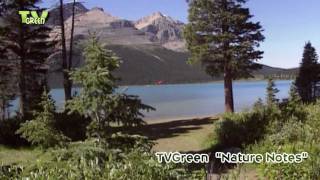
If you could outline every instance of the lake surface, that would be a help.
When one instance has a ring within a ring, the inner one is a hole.
[[[143,103],[150,105],[156,108],[157,110],[153,112],[146,113],[145,120],[166,119],[184,118],[195,117],[201,117],[213,115],[224,112],[224,90],[222,81],[217,83],[195,84],[167,85],[136,86],[119,87],[119,91],[125,92],[126,94],[137,95],[142,99]],[[267,81],[242,81],[234,83],[234,102],[236,111],[240,111],[246,109],[251,108],[254,103],[259,99],[257,98],[265,99]],[[276,86],[280,91],[277,95],[278,99],[287,98],[292,81],[284,80],[284,81],[275,81]],[[57,103],[57,105],[61,107],[63,105],[64,93],[63,89],[53,89],[51,92],[52,97]]]

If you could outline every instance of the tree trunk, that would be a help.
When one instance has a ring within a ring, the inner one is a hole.
[[[68,66],[67,57],[66,41],[65,32],[64,19],[63,4],[63,0],[60,0],[60,18],[61,34],[62,52],[62,59],[63,77],[64,80],[63,80],[65,95],[65,101],[70,100],[71,98],[71,84],[69,78]]]
[[[76,0],[73,1],[72,12],[72,19],[71,30],[70,35],[71,33],[70,40],[69,56],[68,66],[68,70],[70,71],[72,67],[73,50],[74,32],[75,16],[75,10]]]
[[[26,92],[26,82],[25,75],[26,71],[25,52],[24,53],[25,46],[23,25],[21,23],[19,26],[19,35],[20,57],[17,67],[18,65],[18,70],[19,74],[18,79],[18,89],[20,97],[19,98],[19,108],[20,118],[23,119],[25,118],[26,114],[27,105]],[[20,5],[21,10],[23,8],[21,4]]]
[[[225,101],[225,112],[234,112],[234,106],[233,93],[232,76],[230,70],[227,68],[225,68],[224,79],[224,85]]]
[[[19,82],[19,92],[20,96],[19,101],[19,111],[22,118],[25,116],[25,112],[26,108],[25,109],[26,104],[25,103],[26,99],[25,86],[24,74],[22,69],[23,65],[20,66],[21,71],[20,69]]]
[[[70,40],[69,55],[67,68],[68,70],[68,72],[70,72],[72,67],[73,50],[74,34],[75,15],[75,10],[76,0],[73,1],[72,12],[72,21],[71,30],[70,35],[71,33]],[[72,84],[73,84],[68,74],[68,80],[69,78],[68,85],[70,88],[70,98],[72,98],[71,95],[72,88]]]
[[[19,92],[20,96],[19,101],[20,101],[19,103],[20,107],[19,108],[20,114],[23,120],[24,116],[25,118],[26,112],[26,93],[25,88],[26,90],[25,75],[25,66],[24,62],[25,63],[23,59],[21,59],[20,66],[19,84]]]
[[[229,55],[225,54],[224,55],[225,59],[224,70],[224,84],[225,102],[225,112],[229,112],[233,113],[234,111],[233,91],[232,81],[233,79],[230,67],[229,68],[230,59]],[[229,26],[225,23],[227,22],[223,22],[222,25],[222,29],[223,33],[229,33]],[[229,42],[224,42],[223,47],[225,52],[227,52],[228,49],[230,49],[229,44]],[[228,11],[228,4],[227,0],[224,0],[223,3],[223,7],[224,11]]]

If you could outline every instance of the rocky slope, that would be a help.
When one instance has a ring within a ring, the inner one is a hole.
[[[135,22],[135,27],[140,30],[151,34],[155,35],[156,40],[157,40],[163,43],[170,41],[173,41],[182,40],[182,29],[184,25],[182,22],[174,20],[174,19],[159,12],[157,12],[149,16],[147,16]]]
[[[100,40],[108,44],[113,45],[129,45],[146,44],[150,44],[154,43],[150,39],[151,37],[145,33],[135,28],[134,23],[130,21],[126,20],[113,16],[107,12],[106,12],[101,8],[94,8],[86,12],[76,15],[75,20],[75,34],[76,40],[88,38],[89,32],[94,33],[98,36]],[[70,16],[65,22],[66,31],[68,35],[69,34],[71,27],[72,18]],[[67,39],[71,38],[67,36]],[[56,29],[59,31],[59,28]]]
[[[149,44],[158,45],[176,51],[184,51],[185,49],[184,43],[182,39],[182,33],[183,23],[163,14],[159,12],[153,14],[142,18],[135,22],[115,17],[105,11],[101,8],[94,8],[90,10],[84,7],[81,3],[77,3],[76,6],[75,29],[75,35],[76,39],[84,39],[88,37],[88,32],[95,32],[99,37],[101,39],[107,43],[113,45],[138,45]],[[55,8],[50,13],[49,25],[53,25],[54,30],[53,37],[59,36],[60,28],[57,20],[59,20],[59,9]],[[66,20],[65,21],[67,40],[71,37],[68,36],[71,28],[71,16],[72,8],[71,4],[66,4],[64,8]]]
[[[60,10],[57,6],[56,8],[51,9],[49,14],[49,18],[48,19],[47,24],[53,26],[59,26],[60,24]],[[64,18],[67,19],[72,16],[72,3],[71,3],[64,4],[64,8],[63,6],[64,12]],[[87,12],[88,10],[82,3],[78,2],[77,2],[75,6],[75,14],[81,14]]]
[[[185,44],[182,37],[182,32],[184,24],[170,17],[158,12],[135,21],[131,21],[119,18],[114,16],[100,8],[87,9],[82,4],[77,3],[77,14],[75,18],[75,48],[73,62],[74,67],[79,67],[83,65],[84,61],[82,56],[83,50],[83,46],[88,38],[88,32],[95,33],[103,44],[114,51],[121,59],[122,63],[120,68],[115,74],[123,80],[119,83],[123,85],[152,84],[160,81],[164,83],[189,83],[206,82],[214,80],[220,80],[221,78],[213,79],[207,75],[200,65],[191,66],[186,63],[189,55],[185,50]],[[62,87],[61,59],[58,53],[50,61],[50,72],[49,84],[53,87]],[[278,76],[283,75],[287,77],[295,73],[283,69],[264,66],[262,70],[254,72],[255,76],[261,78],[270,75],[274,75]],[[67,18],[65,22],[67,39],[70,39],[71,20],[70,3],[65,6],[65,13]],[[59,39],[60,30],[59,26],[52,23],[54,30],[51,37]],[[51,18],[58,15],[55,8],[50,13]]]
[[[149,16],[144,17],[135,22],[135,27],[140,30],[144,32],[148,33],[152,36],[152,40],[156,42],[159,42],[163,47],[174,50],[181,51],[185,50],[185,45],[183,41],[182,34],[183,29],[184,25],[182,22],[175,20],[169,16],[164,15],[160,12],[156,12]]]

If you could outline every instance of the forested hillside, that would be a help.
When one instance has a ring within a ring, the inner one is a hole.
[[[213,78],[206,74],[205,71],[200,64],[196,65],[190,65],[186,63],[189,56],[188,53],[172,51],[165,48],[154,45],[138,45],[134,46],[112,45],[107,47],[113,50],[121,59],[121,64],[120,69],[116,71],[115,75],[122,79],[119,82],[120,85],[135,85],[156,84],[160,82],[165,84],[188,83],[197,83],[223,80],[220,78]],[[263,65],[263,68],[253,73],[257,79],[263,79],[268,76],[272,76],[276,78],[287,79],[294,77],[297,69],[284,69],[271,67]],[[53,61],[51,65],[51,72],[49,80],[50,87],[62,87],[61,80],[62,76],[61,73],[61,69],[59,61]],[[76,53],[78,55],[74,59],[75,68],[83,65],[83,59],[81,56],[81,51],[79,48]]]

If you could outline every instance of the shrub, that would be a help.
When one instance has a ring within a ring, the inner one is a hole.
[[[275,107],[270,107],[272,108],[262,106],[262,108],[257,108],[251,112],[247,112],[232,114],[226,114],[217,122],[215,122],[214,129],[214,133],[213,137],[215,142],[215,146],[226,147],[245,147],[245,146],[256,142],[263,138],[268,130],[268,124],[272,123],[273,120],[279,116],[279,110]]]
[[[269,179],[320,179],[320,159],[319,155],[320,151],[320,131],[318,128],[320,125],[320,102],[308,105],[303,104],[296,98],[290,98],[288,102],[281,105],[281,109],[275,106],[265,107],[262,103],[258,103],[252,111],[235,114],[226,114],[220,121],[215,124],[214,137],[217,145],[221,145],[223,148],[238,147],[242,147],[242,150],[249,153],[262,154],[268,152],[297,154],[295,153],[308,152],[310,156],[300,164],[281,163],[277,164],[263,163],[255,165],[259,171],[262,177]]]
[[[35,115],[35,119],[21,124],[21,128],[15,133],[19,134],[29,142],[34,145],[37,145],[43,148],[47,148],[52,147],[59,145],[63,145],[67,140],[68,142],[68,138],[63,135],[60,131],[56,130],[54,126],[55,126],[54,114],[55,110],[54,102],[46,92],[42,95],[42,100],[40,104],[43,109],[43,111],[39,112],[35,112],[34,117]]]
[[[244,152],[259,154],[265,154],[266,152],[285,153],[295,154],[305,152],[309,153],[309,157],[299,164],[295,163],[285,163],[273,164],[264,162],[260,164],[255,164],[262,177],[268,179],[320,179],[320,159],[319,155],[320,151],[320,131],[318,127],[320,126],[320,102],[313,104],[302,104],[294,90],[292,88],[288,102],[282,103],[280,107],[274,106],[266,106],[260,101],[256,104],[252,111],[235,114],[226,114],[220,121],[215,124],[214,137],[215,145],[222,148],[241,147]]]
[[[295,84],[292,84],[289,93],[289,98],[287,102],[282,103],[282,104],[280,107],[282,111],[282,114],[283,118],[296,118],[296,120],[301,121],[305,121],[307,114],[301,99],[297,91]]]
[[[22,168],[21,172],[12,174],[19,178],[42,179],[95,179],[100,180],[107,179],[114,180],[139,179],[143,180],[156,179],[162,180],[171,179],[184,179],[190,176],[183,168],[173,164],[162,164],[158,162],[156,158],[150,150],[151,145],[152,143],[145,138],[140,136],[132,136],[120,134],[115,134],[107,141],[101,141],[97,139],[93,139],[82,142],[71,143],[66,148],[53,149],[47,152],[42,156],[32,165],[28,167]],[[129,147],[117,146],[117,140],[124,142],[131,142]],[[7,173],[7,177],[12,175]],[[112,143],[108,144],[110,140]]]
[[[296,116],[289,116],[287,120],[281,119],[286,122],[282,124],[278,131],[273,131],[267,135],[265,139],[262,141],[246,148],[249,153],[259,153],[263,154],[267,152],[286,153],[296,153],[307,152],[310,156],[300,164],[293,163],[293,164],[288,163],[272,164],[263,163],[256,165],[263,177],[270,179],[320,179],[320,159],[319,155],[320,151],[320,132],[318,128],[320,124],[320,102],[315,104],[307,105],[302,109],[306,115],[303,121],[298,120]]]
[[[23,168],[18,166],[0,166],[0,179],[2,180],[6,180],[19,179],[20,177],[21,172],[23,171]]]

